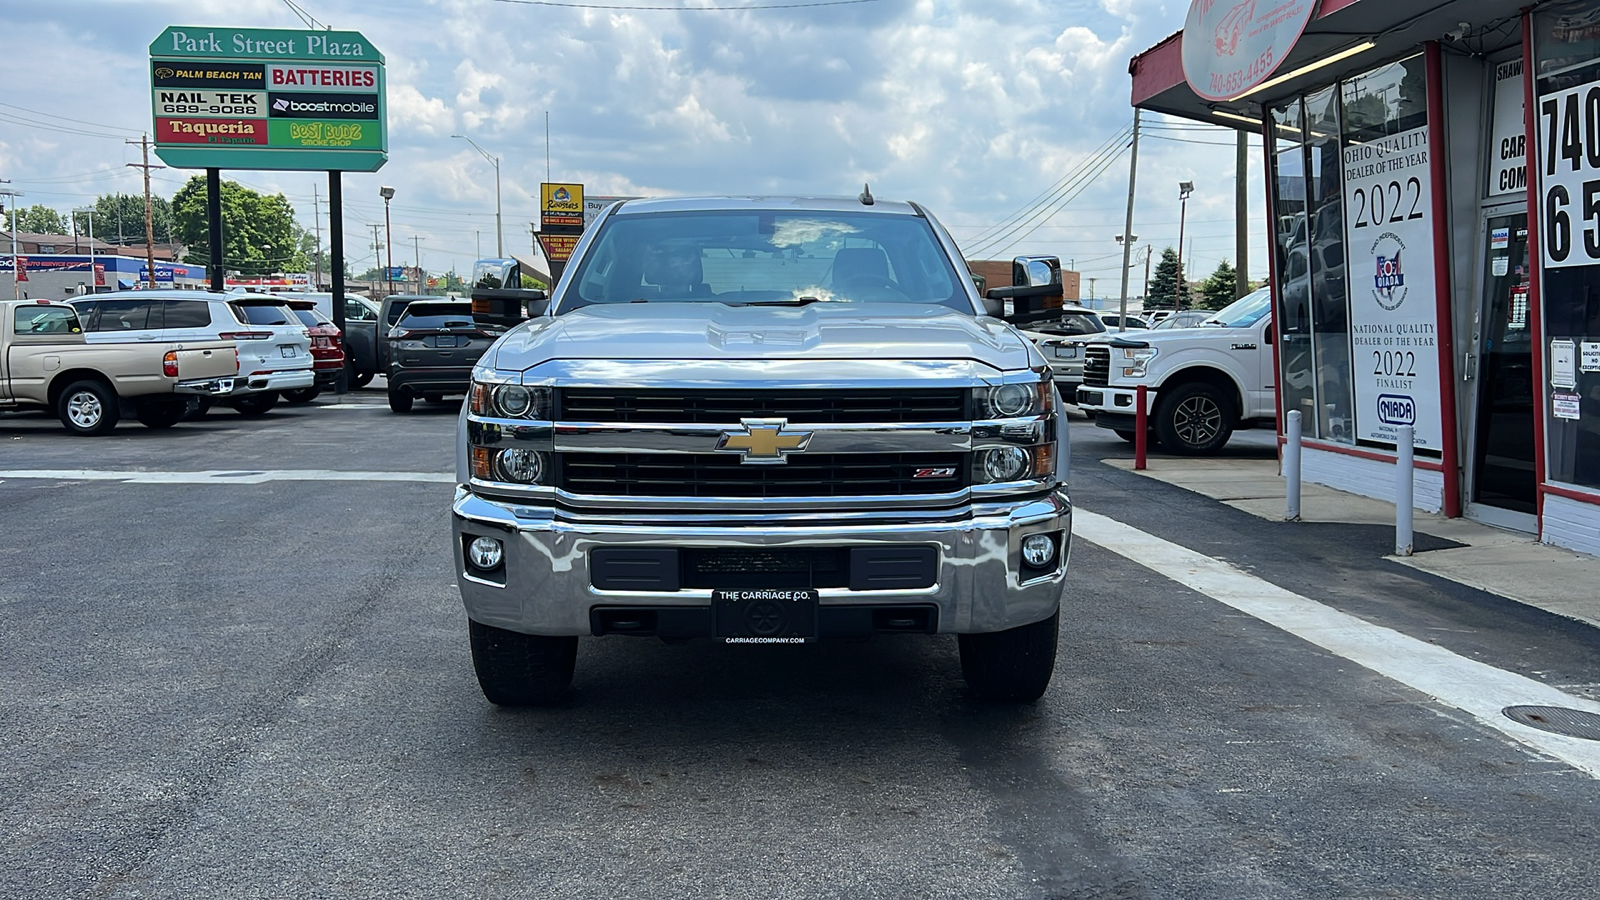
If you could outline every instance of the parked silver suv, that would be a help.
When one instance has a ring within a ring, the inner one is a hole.
[[[175,290],[141,290],[92,295],[70,301],[82,320],[88,343],[196,341],[233,340],[239,351],[239,368],[233,392],[216,399],[245,414],[264,414],[277,403],[281,391],[312,387],[315,382],[310,336],[297,317],[273,295]]]

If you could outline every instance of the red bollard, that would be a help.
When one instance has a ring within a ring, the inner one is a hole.
[[[1135,434],[1135,471],[1142,471],[1146,469],[1147,433],[1148,429],[1147,416],[1147,385],[1140,384],[1136,389]]]

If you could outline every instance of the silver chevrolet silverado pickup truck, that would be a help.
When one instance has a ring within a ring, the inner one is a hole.
[[[1042,695],[1052,675],[1071,535],[1067,426],[1047,365],[1027,339],[997,317],[999,301],[979,296],[955,243],[935,219],[915,203],[880,201],[864,191],[860,199],[714,198],[627,201],[611,207],[585,232],[546,306],[497,342],[479,361],[460,421],[452,541],[476,673],[485,697],[499,705],[552,704],[569,690],[579,636],[648,636],[762,646],[894,633],[957,634],[963,675],[978,696],[1027,701]]]

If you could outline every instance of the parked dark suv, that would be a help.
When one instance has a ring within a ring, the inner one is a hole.
[[[415,399],[419,395],[430,401],[437,401],[447,394],[465,394],[469,389],[472,369],[481,356],[505,330],[502,326],[484,324],[474,320],[470,301],[436,300],[418,300],[408,304],[387,337],[389,355],[388,398],[392,410],[402,413],[410,411]]]

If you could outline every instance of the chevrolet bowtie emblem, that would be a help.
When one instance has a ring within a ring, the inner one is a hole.
[[[742,428],[722,432],[715,450],[719,452],[736,452],[741,454],[741,463],[758,464],[785,464],[787,453],[804,451],[814,432],[804,431],[785,431],[787,419],[752,419],[742,419]]]

